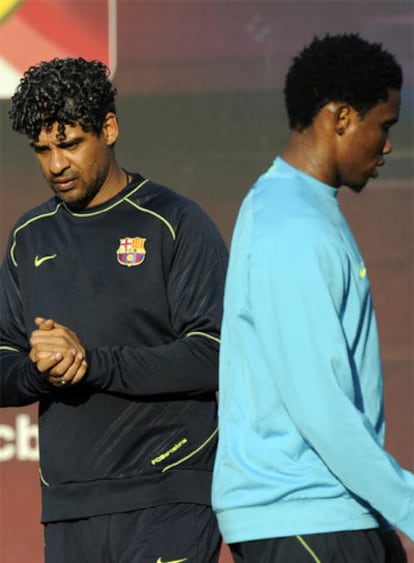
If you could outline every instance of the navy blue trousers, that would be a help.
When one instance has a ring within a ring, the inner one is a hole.
[[[395,532],[382,532],[376,529],[293,536],[237,543],[230,546],[235,563],[407,563],[406,555],[399,538]]]
[[[45,563],[185,563],[218,563],[221,540],[215,517],[210,507],[190,504],[173,504],[142,509],[125,513],[97,516],[80,520],[45,524]]]

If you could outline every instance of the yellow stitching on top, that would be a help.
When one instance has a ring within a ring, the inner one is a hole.
[[[10,346],[0,346],[0,350],[4,350],[8,351],[19,352],[20,354],[21,350],[18,349]]]
[[[193,331],[186,334],[186,337],[197,336],[202,336],[212,340],[218,343],[222,342],[220,340],[220,339],[207,333],[206,333],[199,331]]]
[[[206,441],[193,451],[191,452],[186,456],[176,462],[165,467],[161,472],[165,472],[174,467],[186,461],[195,455],[203,449],[214,437],[217,433],[218,432],[218,428],[216,428],[212,434],[208,437]]]
[[[129,202],[128,198],[134,194],[146,184],[150,181],[146,178],[135,188],[127,194],[121,199],[115,202],[111,205],[100,210],[96,211],[92,211],[88,213],[77,213],[69,209],[65,204],[65,207],[70,214],[77,217],[89,217],[105,213],[109,211],[119,205],[125,201]]]
[[[30,219],[21,225],[14,231],[13,236],[13,243],[10,249],[10,256],[14,266],[18,266],[17,262],[14,255],[15,248],[17,244],[17,240],[16,237],[18,232],[26,227],[30,224],[38,220],[49,217],[55,215],[63,204],[64,203],[59,203],[56,207],[54,211],[47,213],[39,215]]]
[[[141,211],[152,215],[160,220],[167,226],[171,233],[172,237],[175,242],[176,238],[176,234],[172,226],[164,217],[157,213],[149,209],[140,206],[126,197],[125,199],[132,205],[136,208]]]
[[[313,559],[314,559],[315,563],[321,563],[320,559],[317,557],[315,553],[312,549],[303,538],[302,536],[298,535],[296,537],[298,540],[310,555]]]
[[[40,479],[41,481],[44,485],[49,487],[51,485],[44,479],[43,475],[42,470],[39,466],[39,473]]]
[[[141,211],[152,215],[162,221],[167,226],[170,231],[172,235],[173,241],[177,238],[174,230],[172,226],[164,217],[157,213],[151,210],[142,207],[129,198],[133,195],[150,180],[146,179],[138,185],[135,189],[131,191],[118,201],[115,202],[111,205],[101,210],[88,213],[78,213],[74,212],[69,209],[68,210],[73,216],[82,217],[88,217],[98,215],[106,212],[110,210],[124,202],[128,202],[132,206]]]
[[[10,256],[13,263],[17,268],[18,265],[14,255],[15,248],[17,243],[16,236],[19,231],[27,226],[31,223],[38,220],[43,218],[48,217],[55,215],[62,205],[72,216],[81,217],[88,217],[101,214],[106,212],[110,210],[120,204],[124,201],[131,203],[127,198],[135,193],[149,181],[148,179],[145,179],[133,190],[120,200],[102,210],[97,211],[88,213],[77,213],[68,208],[64,202],[61,202],[58,204],[53,212],[43,214],[30,219],[28,221],[21,225],[14,231],[13,236],[14,240],[10,250]]]

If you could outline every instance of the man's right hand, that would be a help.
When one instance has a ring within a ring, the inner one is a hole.
[[[61,387],[67,384],[73,385],[81,381],[87,372],[88,366],[85,356],[85,350],[78,337],[73,331],[51,319],[45,319],[41,317],[34,319],[38,329],[32,332],[30,343],[32,347],[30,353],[30,358],[36,365],[39,371],[46,374],[48,381],[57,387]]]

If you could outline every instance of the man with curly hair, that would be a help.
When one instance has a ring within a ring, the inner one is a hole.
[[[210,503],[211,478],[217,438],[216,390],[219,335],[227,251],[218,230],[196,203],[136,173],[124,170],[117,162],[114,149],[119,133],[114,99],[116,94],[107,67],[100,62],[69,58],[44,62],[27,69],[13,98],[10,116],[15,130],[26,135],[54,196],[22,216],[11,232],[6,256],[0,271],[0,394],[2,406],[21,406],[39,402],[39,436],[42,501],[42,521],[45,526],[45,561],[49,563],[115,563],[218,562],[221,539]]]
[[[407,561],[394,525],[414,540],[414,474],[401,468],[384,447],[383,381],[376,323],[367,271],[354,238],[339,207],[337,193],[342,185],[359,193],[370,179],[376,177],[391,149],[389,131],[399,118],[402,73],[399,63],[379,44],[367,42],[355,33],[316,38],[297,55],[287,74],[284,93],[291,131],[284,151],[250,189],[241,207],[234,232],[226,284],[219,375],[219,442],[213,478],[213,504],[225,542],[229,543],[236,563],[335,563],[394,563]]]

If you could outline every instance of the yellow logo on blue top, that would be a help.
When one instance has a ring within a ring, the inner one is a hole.
[[[365,278],[367,275],[367,271],[363,261],[361,261],[360,266],[359,275],[361,278]]]

